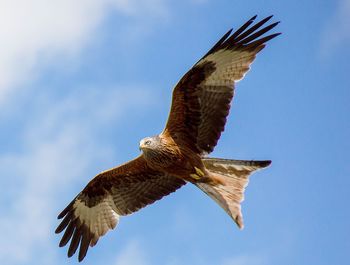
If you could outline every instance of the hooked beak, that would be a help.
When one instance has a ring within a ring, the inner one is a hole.
[[[145,147],[144,141],[140,141],[139,146],[139,150],[142,151]]]
[[[151,142],[147,139],[142,139],[139,144],[139,148],[141,152],[141,150],[143,151],[147,149],[150,149],[150,145],[149,142]]]
[[[139,150],[142,151],[145,149],[147,149],[147,146],[143,145],[145,144],[140,144],[139,146]]]

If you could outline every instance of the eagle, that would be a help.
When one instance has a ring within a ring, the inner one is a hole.
[[[142,139],[139,144],[141,154],[136,158],[126,163],[100,173],[91,180],[86,186],[58,216],[58,219],[62,219],[55,232],[60,233],[65,231],[58,246],[65,246],[69,241],[68,257],[72,256],[79,249],[78,260],[83,261],[89,248],[95,246],[99,239],[110,230],[115,228],[121,216],[129,215],[173,192],[188,183],[192,183],[214,200],[230,216],[240,229],[244,228],[241,210],[241,203],[244,197],[244,191],[248,183],[249,176],[252,172],[270,166],[271,160],[257,161],[250,161],[215,158],[209,158],[208,154],[212,152],[217,143],[224,128],[234,94],[235,83],[242,79],[249,69],[257,54],[264,48],[266,43],[281,33],[265,35],[280,22],[266,24],[273,16],[267,17],[254,24],[255,15],[233,33],[231,28],[182,78],[173,89],[171,109],[165,128],[160,134]]]

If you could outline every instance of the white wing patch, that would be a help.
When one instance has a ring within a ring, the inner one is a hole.
[[[116,213],[116,208],[111,195],[109,195],[96,205],[90,208],[91,207],[86,206],[84,202],[79,199],[76,200],[73,206],[74,210],[74,215],[78,217],[81,223],[86,225],[89,229],[93,236],[93,238],[90,244],[92,247],[96,244],[99,238],[104,235],[108,231],[115,228],[119,220],[120,215]]]
[[[250,68],[250,66],[256,56],[256,52],[252,51],[244,51],[236,50],[222,49],[212,54],[210,54],[197,63],[199,65],[205,63],[209,61],[215,63],[216,70],[202,83],[209,86],[213,85],[219,85],[230,86],[244,78],[245,74],[247,73]]]

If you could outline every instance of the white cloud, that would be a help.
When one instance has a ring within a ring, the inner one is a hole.
[[[144,18],[165,17],[167,11],[164,1],[158,0],[77,0],[73,1],[67,0],[53,0],[49,1],[41,0],[1,0],[0,5],[0,36],[1,40],[0,51],[0,70],[1,74],[0,85],[0,104],[4,102],[6,98],[14,94],[14,88],[31,80],[40,74],[38,70],[49,62],[53,58],[57,59],[63,56],[73,57],[88,41],[106,16],[112,11],[137,20],[140,27],[145,28]],[[134,29],[138,28],[133,24]]]
[[[63,191],[78,181],[78,177],[84,177],[86,182],[92,177],[88,167],[96,161],[101,161],[106,157],[111,159],[115,156],[112,147],[101,144],[95,134],[117,121],[119,116],[130,108],[141,107],[152,103],[146,89],[141,90],[131,89],[126,92],[116,87],[108,89],[98,89],[83,87],[84,93],[73,93],[58,101],[54,98],[38,99],[33,105],[42,105],[47,106],[47,111],[31,117],[31,122],[22,128],[23,134],[19,144],[24,151],[20,152],[3,153],[0,157],[0,175],[3,176],[0,181],[1,187],[8,187],[2,193],[4,197],[1,202],[2,216],[0,220],[0,264],[27,264],[32,261],[36,264],[56,264],[54,257],[58,253],[57,241],[53,231],[54,222],[56,222],[57,210],[64,206],[56,204]],[[104,102],[98,105],[98,111],[90,109],[94,102]],[[40,255],[36,254],[40,248]]]
[[[350,44],[350,0],[339,0],[335,12],[326,25],[325,29],[322,36],[321,45],[321,55],[326,56],[332,55],[334,51],[337,51],[339,47],[344,47],[345,50]]]
[[[6,180],[2,180],[6,186],[11,185],[11,180],[17,182],[16,189],[11,190],[9,197],[10,204],[2,206],[4,216],[1,218],[0,223],[2,237],[0,239],[0,264],[10,264],[25,263],[33,258],[35,248],[42,249],[47,256],[51,252],[47,245],[50,245],[49,237],[52,233],[50,225],[55,214],[56,205],[53,200],[57,194],[56,187],[60,187],[60,182],[64,182],[82,174],[86,169],[86,164],[93,158],[83,154],[90,148],[84,148],[83,143],[76,134],[72,132],[63,132],[54,136],[55,140],[39,143],[33,139],[35,143],[32,148],[22,154],[16,155],[14,154],[1,157],[0,166],[2,168],[1,175],[6,176]],[[103,151],[96,149],[97,153]],[[41,134],[39,130],[38,134],[39,138]]]
[[[91,165],[106,158],[113,159],[116,155],[113,148],[100,141],[97,136],[107,127],[117,122],[119,117],[131,108],[142,107],[153,102],[144,86],[137,88],[125,85],[123,90],[117,87],[107,87],[97,89],[93,87],[82,87],[73,91],[60,91],[59,99],[55,97],[56,91],[34,89],[21,96],[27,82],[33,81],[48,64],[59,64],[66,58],[72,60],[79,59],[80,52],[93,38],[94,34],[108,14],[113,12],[131,19],[132,28],[144,28],[152,25],[143,22],[161,18],[167,14],[166,2],[159,0],[50,0],[2,0],[0,4],[0,36],[1,40],[0,51],[0,95],[1,117],[12,121],[11,115],[14,109],[10,107],[12,103],[20,104],[27,101],[26,110],[22,109],[25,121],[17,125],[16,148],[5,152],[0,149],[0,186],[4,188],[0,197],[0,207],[2,211],[0,219],[0,264],[60,264],[55,257],[58,253],[57,238],[53,232],[53,227],[56,223],[57,210],[61,209],[62,205],[57,205],[58,200],[63,192],[77,182],[79,177],[84,177],[87,182],[91,177]],[[121,39],[135,40],[134,35],[124,30],[120,35]],[[126,23],[125,28],[130,27],[130,23]]]

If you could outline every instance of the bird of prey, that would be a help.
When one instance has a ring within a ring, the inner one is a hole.
[[[56,229],[56,234],[65,231],[58,246],[63,247],[70,241],[68,256],[71,257],[79,247],[78,259],[83,261],[89,247],[95,246],[101,236],[111,229],[115,228],[121,216],[129,215],[175,191],[187,183],[191,183],[195,185],[218,203],[242,230],[243,224],[241,205],[249,175],[254,171],[268,166],[272,161],[251,161],[211,158],[207,156],[215,147],[224,128],[234,93],[235,83],[243,78],[257,54],[265,47],[265,43],[281,33],[276,33],[263,36],[280,22],[265,25],[272,16],[266,18],[254,24],[255,15],[233,33],[231,29],[182,77],[173,90],[171,110],[165,128],[160,134],[142,139],[139,144],[141,155],[133,160],[111,169],[102,172],[93,178],[87,185],[57,217],[63,219]]]

